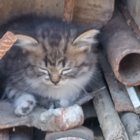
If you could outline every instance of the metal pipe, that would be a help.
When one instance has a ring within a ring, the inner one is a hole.
[[[124,84],[130,86],[135,86],[140,84],[140,42],[136,37],[132,30],[131,29],[126,23],[122,16],[119,12],[117,12],[109,23],[104,27],[103,32],[101,38],[101,42],[103,47],[105,51],[114,73],[117,79]]]

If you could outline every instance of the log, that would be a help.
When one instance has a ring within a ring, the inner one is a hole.
[[[119,12],[116,12],[116,13],[111,21],[107,24],[103,30],[102,39],[102,44],[105,50],[110,64],[117,79],[124,84],[130,86],[135,86],[140,84],[140,71],[139,73],[140,65],[140,42],[136,37],[135,35],[126,23],[122,16]]]
[[[89,129],[85,127],[80,127],[78,128],[77,128],[69,130],[63,132],[61,131],[62,132],[47,133],[46,138],[45,136],[45,140],[57,140],[55,139],[60,140],[94,140],[94,136],[93,131],[92,131]]]
[[[81,107],[77,105],[74,105],[70,107],[66,108],[60,108],[56,109],[48,110],[45,109],[40,107],[36,107],[32,113],[26,116],[19,117],[15,116],[12,106],[10,103],[4,101],[2,102],[1,100],[0,105],[0,130],[8,128],[14,128],[12,127],[22,126],[35,127],[42,130],[43,131],[49,131],[53,132],[56,131],[60,131],[69,129],[80,126],[83,124],[84,119],[84,115]]]
[[[0,130],[0,140],[10,140],[9,136],[9,132],[6,128],[6,130]]]
[[[140,138],[140,120],[139,116],[134,113],[133,113],[127,112],[129,113],[124,113],[121,115],[121,119],[125,127],[130,140],[139,140]]]
[[[129,140],[127,134],[123,125],[120,119],[118,114],[115,110],[112,102],[108,93],[107,89],[105,89],[97,93],[93,101],[94,105],[98,118],[105,140]]]
[[[75,0],[65,0],[64,3],[64,21],[69,22],[71,22],[73,18],[74,8],[75,4]]]
[[[100,55],[101,59],[101,66],[103,70],[106,81],[107,82],[110,93],[115,107],[115,110],[119,112],[129,111],[134,112],[136,111],[133,106],[129,98],[128,94],[124,85],[123,85],[118,81],[116,79],[112,70],[111,71],[111,67],[106,58],[103,54]]]

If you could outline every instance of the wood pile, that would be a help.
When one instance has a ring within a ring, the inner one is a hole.
[[[61,0],[59,2],[56,0],[52,1],[38,0],[27,2],[29,1],[20,1],[14,0],[10,2],[7,0],[3,1],[1,0],[1,10],[0,17],[1,21],[0,24],[16,16],[30,13],[34,13],[38,15],[42,15],[46,14],[63,18],[67,22],[74,22],[94,24],[93,27],[98,28],[103,28],[101,35],[101,45],[103,49],[100,54],[100,62],[103,75],[102,82],[99,89],[97,89],[95,96],[90,106],[83,107],[85,118],[89,118],[97,116],[103,135],[105,140],[140,140],[140,121],[139,117],[140,111],[140,92],[139,88],[140,82],[140,40],[139,21],[138,19],[139,15],[137,6],[136,1],[128,0],[120,5],[113,15],[114,7],[114,0]],[[49,117],[48,113],[45,109],[37,107],[34,112],[27,116],[21,118],[14,116],[12,109],[9,103],[0,102],[0,140],[10,140],[9,131],[13,128],[20,126],[35,127],[44,131],[59,131],[46,134],[45,140],[65,140],[69,138],[70,140],[79,139],[94,140],[94,135],[92,131],[84,127],[77,127],[82,125],[84,118],[82,109],[80,113],[82,120],[74,122],[73,126],[71,122],[69,127],[65,127],[65,124],[62,125],[63,115],[53,116],[52,113]],[[5,37],[7,34],[0,40],[0,52],[1,58],[10,48],[16,39],[14,38],[10,46],[5,48]],[[45,121],[41,122],[40,114],[47,112],[45,116]],[[136,9],[136,15],[133,13]],[[90,97],[84,100],[90,100]],[[80,105],[83,101],[79,101]],[[10,14],[12,11],[13,15]]]

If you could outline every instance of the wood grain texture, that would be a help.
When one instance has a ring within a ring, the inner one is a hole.
[[[65,0],[64,9],[64,21],[71,22],[73,18],[74,10],[74,8],[76,0]]]
[[[83,23],[92,23],[97,25],[95,26],[100,26],[106,24],[107,22],[112,16],[114,9],[114,0],[77,0],[76,3],[74,11],[74,21],[75,21]]]
[[[10,19],[14,17],[23,15],[28,14],[42,15],[40,16],[46,15],[56,17],[63,18],[67,21],[71,21],[73,18],[74,22],[82,23],[87,24],[85,23],[90,23],[96,27],[100,28],[105,24],[108,22],[108,21],[112,16],[114,9],[114,0],[67,0],[29,0],[31,1],[25,0],[11,0],[13,1],[5,0],[0,0],[0,24],[1,24]]]
[[[13,1],[5,0],[0,0],[0,24],[1,24],[9,19],[10,19],[17,16],[28,14],[33,14],[42,16],[45,15],[53,16],[63,18],[63,14],[64,2],[63,0],[45,0],[19,0],[11,0]]]
[[[107,90],[108,89],[105,89],[97,93],[93,101],[94,105],[98,118],[105,140],[129,140],[127,134],[123,125],[120,119],[118,114],[115,109],[111,99]]]

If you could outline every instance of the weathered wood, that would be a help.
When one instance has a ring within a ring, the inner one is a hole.
[[[10,140],[9,137],[9,131],[7,130],[0,130],[0,140]]]
[[[95,109],[97,114],[101,129],[102,129],[103,134],[105,138],[105,140],[128,140],[128,136],[127,135],[124,127],[117,113],[114,108],[113,104],[108,93],[107,89],[105,89],[97,93],[93,101]]]
[[[140,27],[140,13],[139,15],[140,11],[140,1],[138,0],[127,0],[127,5],[131,15],[139,27]]]
[[[77,128],[65,131],[51,133],[47,133],[45,140],[57,140],[55,139],[60,140],[94,140],[94,136],[93,132],[89,129],[84,127],[81,127]]]
[[[118,7],[121,12],[123,15],[125,19],[125,20],[130,28],[132,29],[138,39],[140,39],[140,30],[139,26],[138,26],[133,18],[130,13],[128,9],[128,8],[125,3],[127,1],[123,2],[119,2],[119,3]]]
[[[96,26],[99,27],[100,27],[107,23],[108,21],[112,16],[114,9],[114,0],[76,0],[76,3],[74,11],[74,15],[73,20],[81,23],[91,23]]]
[[[105,27],[102,33],[102,44],[104,47],[104,48],[106,51],[108,59],[112,67],[114,73],[117,79],[124,84],[130,86],[135,86],[140,84],[140,71],[139,73],[140,65],[140,42],[136,37],[134,33],[133,33],[131,29],[126,23],[122,16],[119,12],[116,12],[116,13],[112,19]]]
[[[74,8],[76,0],[65,0],[64,7],[64,20],[68,22],[71,22],[73,18]]]
[[[74,15],[74,20],[75,22],[86,23],[91,23],[95,25],[96,27],[100,28],[105,24],[106,24],[111,17],[114,10],[114,0],[68,0],[46,0],[29,0],[31,1],[25,0],[11,0],[13,1],[5,0],[0,0],[0,24],[1,24],[9,19],[14,17],[17,16],[28,14],[45,15],[53,16],[61,18],[63,18],[64,15],[64,18],[68,21],[70,21]],[[76,3],[75,8],[74,7],[74,3]],[[65,4],[65,8],[64,6]]]
[[[121,119],[125,127],[130,140],[140,140],[140,120],[139,116],[133,113],[129,113],[131,112],[127,113],[124,113],[121,117]]]
[[[12,105],[6,102],[0,102],[0,130],[4,129],[18,126],[22,126],[35,127],[42,130],[43,131],[58,131],[65,130],[76,127],[80,126],[83,124],[84,118],[83,112],[80,106],[76,105],[66,108],[62,108],[50,110],[45,110],[47,109],[37,107],[32,113],[26,116],[20,117],[15,116],[12,106]]]
[[[17,16],[28,14],[33,14],[33,13],[37,15],[42,15],[40,16],[46,15],[58,17],[63,18],[64,4],[64,0],[47,0],[29,0],[31,1],[25,0],[11,0],[13,1],[5,0],[0,0],[0,24],[6,21],[10,18]]]
[[[118,81],[116,79],[114,75],[112,69],[111,71],[111,67],[108,62],[106,58],[102,53],[101,56],[102,54],[101,59],[101,66],[103,70],[105,78],[109,88],[110,94],[111,92],[111,97],[112,97],[115,108],[115,110],[119,112],[130,111],[135,112],[135,110],[129,98],[128,94],[124,85],[123,85]]]

